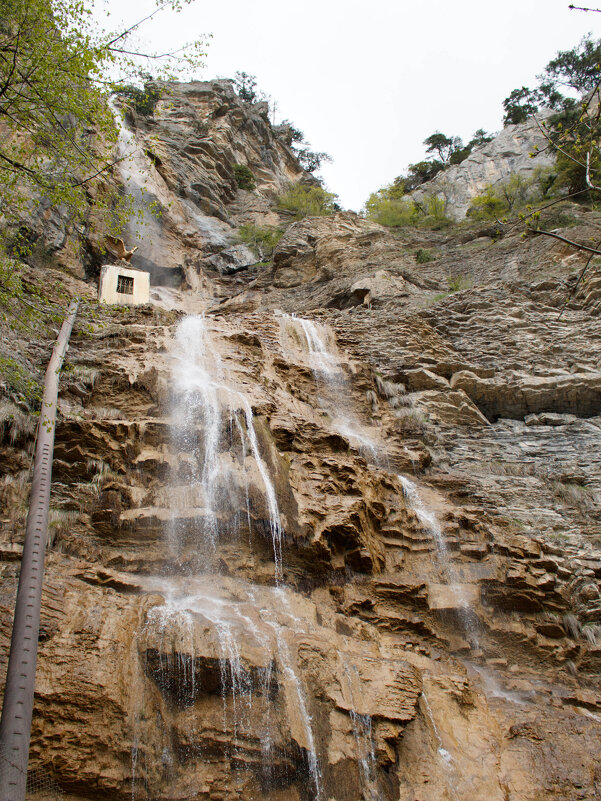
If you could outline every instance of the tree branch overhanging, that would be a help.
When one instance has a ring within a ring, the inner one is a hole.
[[[568,239],[554,232],[540,229],[528,229],[528,233],[532,235],[543,235],[554,238],[580,250],[586,251],[595,255],[601,255],[601,250]]]

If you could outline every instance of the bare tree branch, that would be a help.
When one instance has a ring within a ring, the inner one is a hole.
[[[556,239],[568,244],[578,249],[598,255],[601,255],[601,250],[579,243],[573,241],[553,232],[540,229],[529,229],[529,233],[545,235]]]
[[[584,276],[588,269],[595,254],[592,252],[587,261],[579,275],[577,280],[574,286],[568,295],[560,312],[557,319],[560,319],[568,304],[573,297],[576,293],[579,286],[584,278]],[[599,240],[597,244],[597,248],[601,246],[601,240]]]

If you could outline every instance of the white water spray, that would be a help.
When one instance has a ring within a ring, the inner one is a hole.
[[[203,316],[189,316],[178,326],[175,343],[173,377],[174,381],[173,424],[176,444],[179,450],[192,455],[196,468],[185,494],[194,503],[198,521],[203,520],[200,532],[202,545],[215,554],[219,538],[220,516],[227,501],[233,454],[223,453],[220,440],[235,427],[240,440],[240,451],[238,455],[244,474],[247,517],[250,527],[250,504],[245,465],[247,455],[251,455],[263,484],[274,556],[276,582],[282,580],[282,533],[276,493],[264,460],[261,455],[250,403],[247,397],[230,383]],[[175,521],[185,516],[185,511],[175,505],[172,516]],[[172,546],[177,547],[178,532],[174,521],[171,535]],[[202,502],[202,514],[197,506]],[[177,492],[173,494],[174,501],[178,496]]]

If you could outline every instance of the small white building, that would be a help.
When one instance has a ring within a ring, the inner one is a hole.
[[[104,303],[111,304],[128,305],[132,306],[150,303],[150,277],[148,272],[132,268],[133,267],[118,264],[102,265],[99,284],[99,300]]]

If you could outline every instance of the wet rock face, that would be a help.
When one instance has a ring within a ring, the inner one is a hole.
[[[73,801],[109,794],[118,799],[204,799],[436,801],[442,798],[547,801],[598,797],[601,645],[601,491],[597,277],[584,286],[558,315],[584,261],[561,245],[511,232],[496,242],[478,225],[444,232],[387,231],[349,213],[289,225],[270,266],[245,283],[222,269],[218,301],[206,308],[216,269],[206,266],[208,234],[242,221],[269,221],[268,195],[295,174],[259,109],[244,108],[222,82],[178,87],[178,104],[162,100],[152,119],[129,121],[146,147],[154,131],[155,171],[165,190],[194,205],[210,223],[184,236],[179,220],[165,225],[176,261],[199,280],[194,291],[160,288],[153,306],[118,313],[105,308],[91,332],[83,325],[74,334],[62,383],[53,477],[51,523],[31,761],[53,775]],[[6,660],[28,485],[34,425],[3,426],[0,561],[0,654]],[[232,194],[233,159],[254,171],[261,192]],[[589,236],[599,217],[575,209],[573,235]],[[433,261],[418,265],[415,251],[427,248]]]
[[[510,785],[515,798],[562,798],[558,789],[579,783],[593,793],[596,759],[598,646],[586,634],[598,621],[600,561],[584,547],[583,526],[593,525],[584,506],[577,518],[566,508],[528,521],[528,498],[545,507],[549,495],[593,470],[582,461],[577,474],[566,444],[554,450],[553,435],[573,444],[592,420],[550,418],[489,424],[449,417],[434,435],[430,416],[411,428],[402,413],[408,401],[454,394],[442,365],[463,358],[423,322],[415,348],[428,343],[442,358],[384,379],[361,359],[359,346],[374,347],[378,340],[351,339],[349,315],[331,318],[336,328],[270,313],[212,316],[197,330],[198,360],[181,372],[177,315],[142,310],[130,312],[92,338],[76,334],[71,355],[99,370],[93,386],[67,380],[62,395],[53,490],[56,523],[44,607],[32,759],[53,773],[75,798],[103,791],[125,799],[151,788],[156,797],[226,798],[234,785],[248,798],[356,798],[357,790],[379,799],[438,798],[452,786],[474,800],[486,791],[503,800]],[[211,510],[218,532],[216,551],[208,548],[206,490],[201,479],[210,420],[198,398],[184,439],[177,375],[189,376],[193,364],[209,372],[223,412],[214,433],[214,457],[225,472],[217,481]],[[282,529],[283,591],[274,587],[275,551],[261,461],[274,485]],[[8,540],[3,548],[4,650],[16,564]],[[533,758],[550,761],[554,741],[556,783],[543,786],[529,766]],[[249,430],[242,395],[252,409],[258,452],[240,450]],[[417,502],[400,477],[427,469]],[[537,458],[554,467],[556,479],[540,480]],[[560,531],[571,520],[566,544],[540,532]],[[490,473],[475,455],[489,451]],[[528,432],[528,450],[520,448],[520,431]],[[582,769],[571,768],[576,747]],[[344,340],[355,355],[335,346]]]

